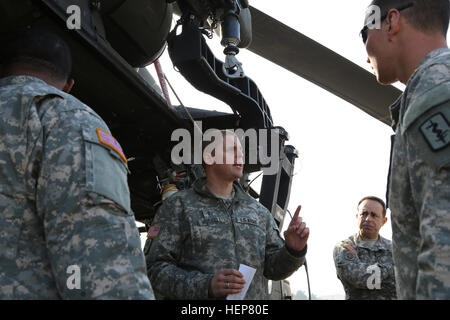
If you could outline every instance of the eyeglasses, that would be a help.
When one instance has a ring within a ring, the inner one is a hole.
[[[366,44],[367,38],[367,33],[369,28],[367,23],[362,29],[360,33],[364,44]],[[410,3],[403,6],[394,9],[400,11],[404,10],[413,6],[413,3]],[[382,22],[386,19],[388,14],[390,10],[380,18],[380,22]]]

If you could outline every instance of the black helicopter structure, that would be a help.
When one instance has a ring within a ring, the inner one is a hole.
[[[176,142],[170,140],[174,129],[183,128],[192,132],[196,129],[193,121],[202,121],[202,129],[261,129],[278,130],[280,142],[278,173],[264,175],[259,193],[248,186],[249,174],[263,170],[263,164],[245,164],[242,185],[270,211],[278,225],[282,225],[288,205],[293,171],[297,152],[293,146],[285,145],[290,136],[283,128],[274,124],[268,104],[254,81],[245,74],[238,59],[239,50],[247,49],[310,81],[349,102],[387,125],[390,118],[386,107],[400,95],[401,91],[393,87],[379,85],[372,74],[334,52],[251,6],[246,0],[3,0],[0,3],[0,34],[28,26],[37,26],[51,30],[60,35],[70,46],[73,58],[72,76],[76,81],[72,94],[91,107],[103,118],[129,157],[131,203],[136,220],[145,224],[139,230],[145,233],[162,201],[162,190],[169,185],[184,189],[203,173],[200,166],[187,164],[175,165],[171,162],[171,150]],[[169,105],[159,87],[145,68],[156,60],[167,47],[174,66],[195,88],[230,105],[230,113],[211,111],[189,107]],[[291,297],[288,282],[272,282],[271,299],[283,299]],[[214,34],[218,35],[224,48],[224,57],[215,57],[205,40]],[[174,16],[179,22],[172,28]]]

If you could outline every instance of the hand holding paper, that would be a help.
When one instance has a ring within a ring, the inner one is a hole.
[[[242,274],[238,270],[232,269],[220,269],[214,276],[211,281],[209,291],[209,295],[213,297],[224,297],[229,294],[233,294],[241,292],[244,287],[245,282]]]
[[[242,273],[244,277],[245,283],[244,287],[240,293],[228,295],[226,299],[229,300],[242,300],[244,299],[252,280],[255,274],[256,270],[256,269],[243,264],[240,264],[239,271],[240,272]]]

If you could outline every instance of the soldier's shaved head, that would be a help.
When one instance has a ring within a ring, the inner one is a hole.
[[[448,29],[449,23],[450,7],[449,0],[373,0],[371,4],[379,6],[381,10],[382,15],[386,13],[391,9],[401,7],[412,3],[414,5],[403,12],[402,16],[413,26],[417,29],[425,33],[432,33],[439,32],[446,36]]]
[[[10,70],[20,68],[30,70],[40,73],[44,73],[56,81],[61,82],[66,82],[71,71],[72,61],[70,50],[67,44],[57,35],[44,29],[34,27],[21,29],[14,32],[2,34],[1,38],[2,46],[0,50],[0,60],[3,67],[3,75],[6,76],[13,72]]]

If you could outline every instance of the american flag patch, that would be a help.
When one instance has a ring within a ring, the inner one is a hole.
[[[118,153],[125,163],[127,163],[127,160],[121,147],[117,140],[111,135],[103,130],[99,128],[97,128],[97,134],[100,142],[108,146]]]
[[[349,244],[348,244],[344,246],[346,247],[345,248],[354,254],[357,254],[356,250]]]
[[[160,226],[151,226],[148,231],[147,238],[156,238],[158,235],[160,231]]]

